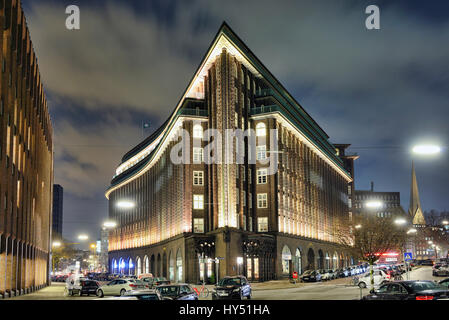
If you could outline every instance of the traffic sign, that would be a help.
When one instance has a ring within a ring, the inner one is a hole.
[[[412,253],[410,252],[405,252],[404,255],[404,260],[406,261],[413,260]]]

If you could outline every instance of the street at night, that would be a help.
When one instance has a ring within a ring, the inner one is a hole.
[[[78,317],[118,318],[117,309],[130,312],[127,317],[164,312],[164,319],[227,318],[282,319],[281,312],[314,311],[318,316],[373,315],[394,317],[394,313],[377,314],[376,301],[388,301],[401,316],[415,308],[397,308],[399,300],[416,305],[428,300],[449,300],[449,125],[449,69],[449,1],[399,0],[297,0],[293,1],[245,0],[95,0],[0,0],[0,310],[12,309],[16,317],[27,318],[20,312],[29,310],[39,316],[62,317],[73,309]],[[100,315],[84,311],[84,305]],[[427,316],[436,317],[436,307]],[[351,307],[364,308],[361,314]]]

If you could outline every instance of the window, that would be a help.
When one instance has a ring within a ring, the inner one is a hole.
[[[194,218],[194,233],[204,233],[204,219],[202,218]]]
[[[267,208],[267,193],[262,193],[264,194],[257,194],[258,208]]]
[[[196,163],[201,163],[203,160],[203,148],[195,148],[194,146],[193,151],[193,162]]]
[[[199,124],[195,124],[193,128],[193,138],[197,138],[202,139],[203,137],[203,130],[201,125]]]
[[[249,193],[249,208],[252,209],[252,193]]]
[[[267,232],[268,230],[268,218],[266,217],[259,217],[258,220],[258,232]]]
[[[194,209],[204,209],[204,195],[194,195]]]
[[[239,205],[240,195],[239,188],[236,188],[236,204]]]
[[[257,184],[266,184],[267,182],[267,169],[259,169],[261,170],[257,170]]]
[[[204,172],[202,171],[193,171],[193,185],[198,186],[202,186],[204,185],[203,176]]]
[[[256,136],[266,136],[266,127],[265,123],[261,122],[256,125]]]
[[[256,148],[257,156],[257,160],[265,160],[266,158],[266,145],[261,145],[263,146],[257,146]]]
[[[244,189],[243,194],[243,206],[246,206],[246,192]]]

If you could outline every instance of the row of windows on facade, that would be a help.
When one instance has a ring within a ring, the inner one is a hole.
[[[193,138],[202,139],[203,139],[203,127],[199,124],[195,124],[193,128]],[[266,127],[265,123],[261,122],[259,122],[256,126],[256,136],[266,136]],[[238,127],[238,119],[237,114],[236,112],[235,121],[236,121],[235,126]]]
[[[198,147],[193,147],[193,162],[198,164],[203,162],[204,160],[204,148]],[[257,160],[263,160],[267,159],[267,154],[266,145],[256,146],[256,152]]]
[[[268,230],[268,217],[258,217],[257,220],[257,231],[260,232],[267,232]],[[193,218],[194,222],[193,229],[194,233],[204,233],[204,219],[202,218]],[[246,229],[246,217],[244,214],[243,219],[243,224],[244,222],[243,229],[247,230]],[[249,220],[250,230],[248,231],[252,231],[252,217],[249,217],[250,221]]]
[[[394,195],[356,195],[355,198],[357,200],[375,200],[373,199],[380,200],[389,200],[393,201],[394,200],[398,201],[399,200],[398,196]]]
[[[193,197],[193,209],[198,210],[203,210],[204,208],[204,195],[198,194],[194,194]],[[257,196],[257,208],[262,208],[260,209],[266,208],[268,207],[267,194],[268,193],[258,193]],[[239,190],[237,187],[236,192],[237,196],[236,199],[236,203],[238,206],[239,202]],[[244,195],[243,200],[244,198],[243,205],[246,206],[246,191],[243,191]],[[252,195],[250,192],[250,197],[252,197]],[[250,201],[250,208],[252,207]]]
[[[193,185],[196,186],[203,186],[204,184],[204,171],[193,171]],[[264,168],[262,169],[258,169],[257,172],[257,184],[267,184],[268,169]],[[245,167],[242,167],[243,179],[244,182],[246,179],[245,171]],[[249,169],[248,176],[250,182],[251,180],[251,169]],[[239,178],[240,174],[239,166],[237,166],[237,175]]]
[[[390,203],[385,204],[381,205],[385,208],[396,208],[400,206],[399,204],[393,203],[394,204]],[[363,208],[367,206],[361,203],[357,203],[353,206],[358,209],[362,209]]]

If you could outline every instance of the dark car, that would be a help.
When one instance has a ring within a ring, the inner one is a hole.
[[[156,290],[160,293],[163,298],[170,298],[173,300],[198,300],[198,296],[197,294],[191,286],[187,284],[171,284],[169,285],[161,285],[156,288]]]
[[[138,300],[150,301],[155,300],[172,300],[169,298],[165,298],[161,295],[159,291],[155,290],[132,290],[134,291],[129,291],[124,294],[125,297],[134,297]]]
[[[73,294],[77,294],[80,296],[85,295],[83,294],[92,295],[90,294],[96,295],[97,290],[100,286],[98,282],[94,280],[85,279],[79,281],[79,287],[77,287],[81,289],[74,288],[73,290]]]
[[[314,270],[309,273],[306,273],[307,271],[300,277],[300,280],[303,282],[314,282],[321,281],[321,277],[322,277],[319,271],[318,270]]]
[[[447,299],[449,296],[449,292],[448,288],[432,281],[422,280],[415,280],[411,281],[397,281],[384,284],[379,287],[379,289],[372,292],[368,295],[363,297],[362,300],[428,300]]]
[[[346,277],[345,270],[343,269],[339,269],[336,271],[337,273],[338,278],[342,278]]]
[[[433,266],[434,264],[435,263],[431,260],[422,260],[420,264],[423,266]]]
[[[228,276],[221,279],[213,290],[212,293],[212,300],[225,299],[237,299],[241,300],[245,297],[250,300],[252,296],[252,289],[247,279],[243,276]]]

